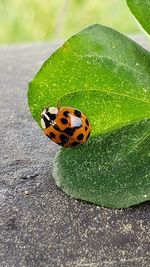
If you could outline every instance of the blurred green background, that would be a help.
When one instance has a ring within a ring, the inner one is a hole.
[[[110,26],[124,33],[137,33],[139,29],[135,21],[126,4],[126,0],[0,0],[0,44],[6,43],[38,41],[58,39],[64,39],[77,32],[89,25],[95,23],[99,23]]]

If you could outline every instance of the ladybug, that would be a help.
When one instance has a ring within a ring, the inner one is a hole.
[[[70,107],[48,107],[50,108],[45,108],[41,114],[41,125],[44,130],[44,132],[46,136],[59,145],[63,146],[64,147],[73,147],[86,142],[88,139],[90,135],[91,131],[91,125],[86,115],[81,112],[80,110]]]

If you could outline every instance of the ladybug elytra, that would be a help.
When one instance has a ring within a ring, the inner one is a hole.
[[[91,131],[91,125],[86,115],[81,112],[80,110],[70,107],[59,107],[61,108],[53,107],[48,107],[50,108],[45,108],[41,114],[41,125],[44,130],[44,133],[53,141],[59,145],[66,147],[73,147],[86,142],[88,139],[90,135]]]

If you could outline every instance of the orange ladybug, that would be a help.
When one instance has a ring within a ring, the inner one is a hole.
[[[88,139],[90,135],[91,131],[91,125],[88,118],[80,110],[70,107],[48,107],[50,108],[45,108],[41,114],[41,125],[44,130],[44,132],[47,136],[49,138],[54,142],[64,147],[73,147],[86,142]]]

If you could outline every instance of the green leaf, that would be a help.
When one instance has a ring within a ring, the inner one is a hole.
[[[107,153],[112,157],[114,153],[114,145],[109,146],[111,138],[104,138],[107,134],[115,138],[116,149],[120,147],[123,135],[125,140],[130,139],[132,130],[127,126],[128,131],[123,131],[126,125],[139,122],[145,118],[150,118],[150,53],[128,38],[114,30],[100,25],[94,25],[85,29],[71,38],[44,63],[41,69],[29,85],[28,98],[29,105],[33,116],[40,125],[40,115],[43,109],[48,106],[55,106],[59,103],[62,106],[70,106],[78,108],[88,116],[92,125],[92,131],[91,136],[95,137],[87,144],[75,149],[62,149],[54,165],[54,170],[57,164],[57,171],[55,171],[55,177],[64,191],[78,198],[86,199],[99,204],[115,207],[116,199],[120,194],[119,190],[116,186],[116,195],[114,199],[110,198],[106,201],[100,201],[105,198],[108,198],[106,193],[101,199],[101,193],[95,181],[99,182],[101,179],[101,175],[97,170],[95,166],[104,162],[100,158],[101,151],[104,157],[105,150],[101,150],[101,142],[105,141],[109,150],[106,154],[106,163],[100,167],[107,173]],[[74,180],[76,176],[83,178],[84,190],[84,195],[79,193],[80,188],[75,186],[69,189],[68,185],[74,184]],[[127,182],[127,190],[130,189],[130,185],[128,177],[128,168],[125,168],[126,172],[120,169],[118,164],[118,171]],[[82,168],[76,171],[73,166],[80,165],[81,157],[85,164],[84,175],[82,177]],[[135,184],[139,176],[132,167],[129,175],[134,176]],[[114,191],[117,182],[114,179],[117,171],[117,165],[115,173],[112,168],[112,182],[114,181]],[[132,205],[140,202],[139,192],[137,190],[137,202],[132,200],[128,202]],[[87,190],[93,180],[95,187],[95,191]],[[141,158],[147,157],[146,151],[141,150],[140,154]],[[145,164],[141,165],[141,174],[144,173]],[[138,134],[142,136],[142,130],[140,126]],[[88,165],[92,155],[92,162],[89,169]],[[127,198],[124,201],[124,207],[127,207]],[[145,121],[145,127],[149,127],[148,121]],[[129,142],[124,144],[130,150]],[[70,157],[69,166],[65,161]],[[143,190],[141,195],[141,202],[143,200]],[[104,184],[103,193],[107,189]],[[97,190],[97,198],[93,196]],[[77,152],[78,157],[72,156]],[[116,156],[121,154],[117,150]],[[88,185],[87,180],[92,180]],[[68,176],[70,180],[70,184],[68,184]],[[146,190],[144,194],[148,195]],[[100,197],[98,198],[99,191]]]
[[[75,198],[85,200],[108,207],[115,208],[125,208],[130,206],[150,199],[150,120],[145,120],[140,122],[126,126],[121,129],[116,130],[111,133],[104,134],[103,136],[91,139],[89,143],[73,149],[61,149],[55,159],[53,175],[58,186],[65,192]]]
[[[150,35],[150,0],[126,0],[129,8],[130,8],[131,11],[142,26]]]

